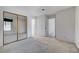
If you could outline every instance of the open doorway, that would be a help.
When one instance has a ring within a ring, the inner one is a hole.
[[[33,17],[32,22],[32,37],[36,36],[35,35],[35,19]]]
[[[57,18],[51,18],[49,19],[48,20],[48,36],[51,37],[55,37],[55,19]]]

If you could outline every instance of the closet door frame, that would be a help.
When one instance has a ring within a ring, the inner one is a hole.
[[[4,17],[4,13],[7,13],[12,14],[17,16],[17,31],[16,29],[17,35],[17,40],[13,41],[14,42],[4,43],[4,20],[3,23],[3,46],[8,44],[13,43],[18,41],[22,41],[20,40],[18,40],[18,16],[21,16],[26,17],[26,29],[27,27],[27,16],[17,14],[6,11],[3,11],[3,19]],[[26,36],[27,39],[27,34]],[[27,29],[26,32],[27,33]],[[23,38],[22,40],[24,40]]]

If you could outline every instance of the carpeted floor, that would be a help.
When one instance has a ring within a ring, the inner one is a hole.
[[[3,53],[77,53],[78,51],[76,47],[75,48],[74,44],[72,44],[64,42],[59,41],[53,38],[41,37],[39,38],[31,38],[23,40],[13,43],[6,45],[5,46],[0,48],[0,52]]]

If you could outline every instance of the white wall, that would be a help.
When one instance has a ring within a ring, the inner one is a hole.
[[[35,17],[35,35],[39,37],[42,36],[46,36],[46,26],[45,21],[46,23],[47,17],[44,15],[40,16]]]
[[[77,47],[79,48],[79,7],[76,7],[75,11],[76,10],[75,16],[76,14],[75,21],[75,42]]]
[[[70,8],[60,11],[57,13],[56,14],[56,38],[62,40],[70,42],[74,42],[75,38],[75,8],[73,7],[71,8]]]

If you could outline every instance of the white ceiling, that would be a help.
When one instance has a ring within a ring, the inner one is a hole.
[[[6,11],[6,9],[17,11],[24,12],[22,13],[28,14],[34,16],[38,16],[46,14],[47,15],[54,14],[58,11],[71,7],[72,6],[1,6],[2,9],[3,7]],[[40,10],[43,9],[42,8],[46,10],[44,11]]]

